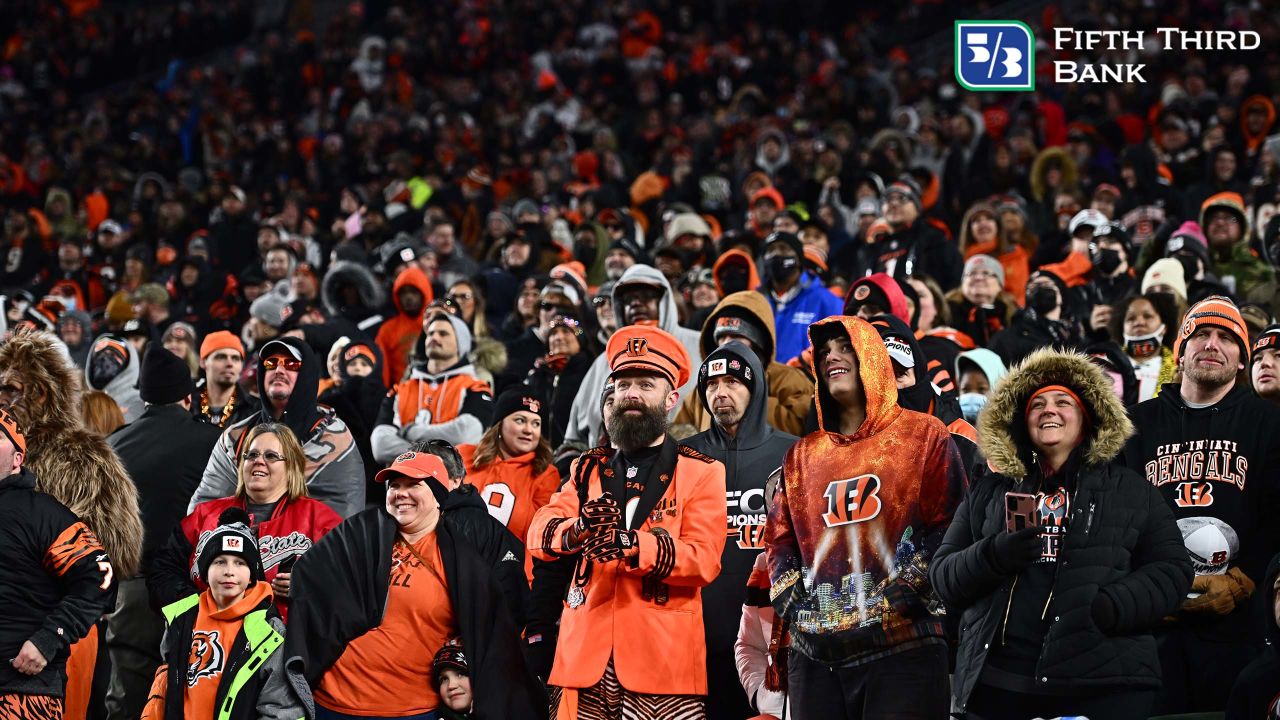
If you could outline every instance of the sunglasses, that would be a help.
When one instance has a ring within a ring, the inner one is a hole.
[[[455,302],[460,301],[471,301],[474,297],[471,292],[461,292],[448,295],[447,299]]]
[[[285,460],[284,456],[277,452],[270,450],[264,452],[260,452],[255,450],[251,450],[243,453],[241,456],[242,461],[248,463],[252,463],[261,458],[268,463],[275,463]]]
[[[274,370],[283,365],[284,369],[290,371],[299,371],[302,365],[301,361],[296,359],[277,356],[272,356],[262,361],[262,366],[264,370],[270,371]]]

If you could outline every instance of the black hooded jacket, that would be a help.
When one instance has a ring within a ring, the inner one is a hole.
[[[257,423],[277,421],[271,416],[271,406],[265,384],[267,373],[262,367],[262,361],[272,353],[272,346],[278,344],[287,345],[297,353],[302,364],[284,410],[278,421],[289,426],[299,441],[304,443],[323,416],[316,403],[322,363],[304,340],[293,337],[284,337],[268,341],[259,352],[258,369],[256,379],[259,397],[263,400]]]
[[[381,508],[370,508],[350,518],[327,534],[299,560],[293,571],[289,627],[284,646],[286,669],[314,686],[353,640],[381,623],[389,593],[392,547],[398,535],[398,524]],[[543,686],[525,666],[520,652],[518,631],[506,608],[499,586],[486,561],[465,541],[445,510],[436,531],[454,617],[466,651],[475,703],[471,716],[478,719],[527,720],[547,717],[548,702]]]
[[[1191,558],[1197,575],[1226,572],[1226,565],[1239,568],[1257,584],[1263,575],[1268,560],[1277,546],[1278,527],[1273,516],[1280,499],[1280,439],[1275,432],[1280,426],[1280,408],[1256,396],[1248,386],[1238,383],[1225,397],[1210,407],[1196,409],[1186,406],[1178,384],[1165,384],[1157,397],[1134,406],[1129,414],[1138,430],[1125,447],[1122,461],[1159,489],[1186,536],[1208,523],[1238,538],[1238,548],[1224,547],[1225,562],[1212,557]],[[1199,615],[1182,617],[1183,621],[1221,641],[1244,641],[1250,633],[1249,603],[1240,603],[1227,617]]]
[[[781,467],[784,455],[799,438],[776,429],[767,422],[766,412],[768,392],[763,369],[755,352],[739,342],[731,342],[714,350],[704,362],[698,376],[698,395],[707,411],[712,411],[707,402],[708,369],[714,361],[739,362],[751,370],[750,399],[736,434],[730,438],[714,420],[708,430],[688,438],[683,444],[724,463],[726,470],[727,539],[722,554],[720,575],[702,592],[705,623],[710,690],[713,704],[720,704],[728,699],[717,696],[717,676],[727,674],[733,682],[719,684],[719,695],[734,692],[745,701],[736,673],[733,656],[741,611],[746,595],[746,583],[757,555],[763,550],[764,528],[766,517],[765,486],[771,474]]]
[[[1042,349],[1002,380],[979,417],[980,443],[991,469],[976,476],[933,560],[928,577],[949,611],[960,615],[959,643],[952,692],[963,710],[978,682],[1037,695],[1068,695],[1159,687],[1162,678],[1152,628],[1181,603],[1192,582],[1191,570],[1171,514],[1154,487],[1115,460],[1133,429],[1102,371],[1081,355]],[[1052,384],[1072,388],[1090,419],[1081,443],[1060,471],[1047,477],[1037,461],[1023,417],[1033,392]],[[1005,492],[1046,493],[1041,507],[1054,508],[1053,494],[1060,489],[1066,492],[1057,521],[1042,521],[1045,551],[1039,561],[1015,573],[1003,568],[994,550],[997,536],[1005,532]],[[1092,608],[1098,595],[1104,595],[1113,613],[1102,628]]]
[[[387,389],[382,382],[382,356],[377,344],[361,340],[351,342],[343,349],[339,364],[341,382],[324,391],[317,400],[322,404],[332,407],[349,428],[364,461],[367,480],[371,481],[379,467],[372,453],[370,438]],[[374,356],[373,371],[367,376],[353,376],[347,373],[347,359],[356,355],[361,347]]]
[[[1251,720],[1276,717],[1280,712],[1280,627],[1277,623],[1274,608],[1276,593],[1273,588],[1280,573],[1280,553],[1272,558],[1265,573],[1263,582],[1258,584],[1258,592],[1263,594],[1264,602],[1256,604],[1258,609],[1257,618],[1261,638],[1265,640],[1266,647],[1242,672],[1233,687],[1227,707],[1226,720]]]

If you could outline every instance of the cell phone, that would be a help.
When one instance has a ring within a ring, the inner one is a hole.
[[[295,554],[279,562],[277,571],[281,573],[290,573],[299,556]]]
[[[1007,492],[1005,496],[1005,504],[1006,526],[1009,532],[1016,532],[1032,526],[1038,525],[1038,515],[1036,499],[1034,495],[1025,493]]]

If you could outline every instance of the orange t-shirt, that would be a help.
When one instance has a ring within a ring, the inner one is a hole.
[[[439,697],[432,686],[430,670],[434,653],[457,633],[436,535],[433,531],[413,545],[415,551],[429,562],[434,570],[423,565],[402,541],[397,541],[393,547],[389,594],[382,623],[349,643],[342,655],[322,677],[314,692],[315,702],[327,709],[350,715],[407,716],[432,711],[439,705]]]
[[[187,661],[186,684],[184,690],[183,713],[186,720],[204,720],[214,718],[218,691],[233,645],[243,626],[243,618],[265,599],[273,598],[269,583],[259,581],[247,590],[243,598],[225,609],[219,610],[209,589],[201,593]]]

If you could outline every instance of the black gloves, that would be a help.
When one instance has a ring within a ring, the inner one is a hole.
[[[615,526],[596,532],[587,538],[583,550],[584,557],[589,561],[604,562],[622,559],[628,551],[638,546],[636,531],[630,530],[618,531]]]
[[[1041,557],[1042,545],[1040,527],[1035,525],[1013,533],[1006,531],[993,537],[992,552],[994,560],[999,569],[1008,574],[1016,574],[1033,564]]]
[[[611,527],[616,527],[621,524],[621,511],[619,506],[610,494],[607,492],[594,499],[588,501],[581,506],[579,520],[581,529],[588,534],[594,534],[600,530]]]

